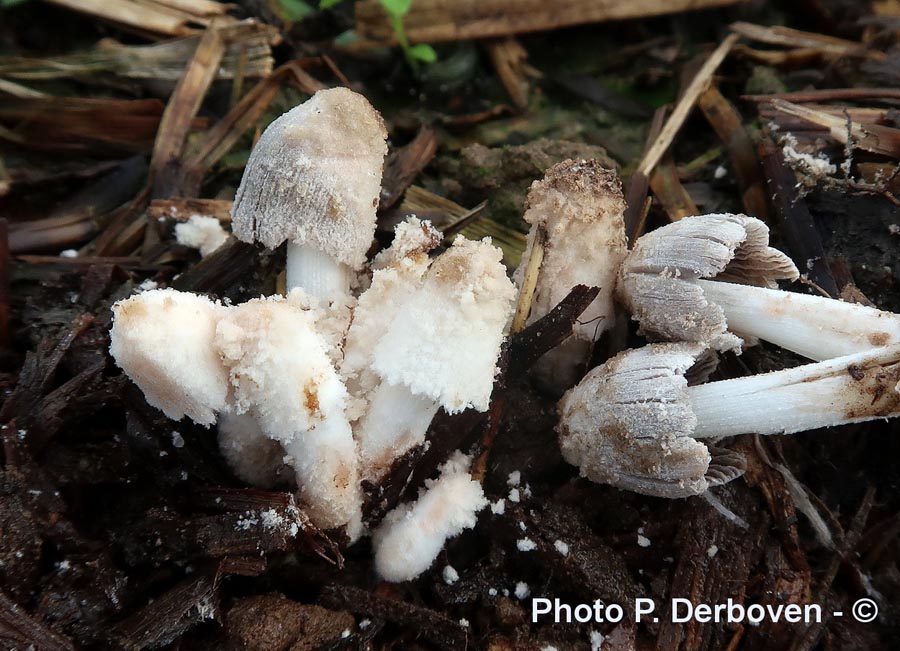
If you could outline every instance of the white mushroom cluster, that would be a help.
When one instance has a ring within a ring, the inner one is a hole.
[[[661,497],[683,497],[702,493],[743,473],[743,462],[737,455],[698,440],[714,440],[743,433],[782,434],[900,415],[900,316],[861,305],[779,290],[776,281],[798,279],[799,272],[787,256],[768,245],[768,229],[761,221],[744,215],[716,214],[685,218],[642,236],[620,266],[616,295],[640,326],[640,332],[657,343],[620,353],[586,375],[559,403],[559,436],[564,457],[591,480]],[[712,351],[737,351],[762,339],[817,361],[801,367],[744,378],[703,383]]]
[[[369,263],[365,256],[373,241],[386,135],[380,116],[363,97],[344,88],[322,91],[269,125],[251,156],[232,210],[234,236],[272,248],[287,240],[287,296],[261,297],[239,305],[224,305],[207,297],[166,289],[148,291],[115,303],[110,350],[118,365],[134,380],[149,402],[175,421],[185,416],[206,427],[217,423],[222,455],[243,481],[268,487],[292,474],[311,522],[324,529],[342,528],[352,541],[364,534],[362,481],[380,482],[398,459],[424,441],[430,422],[440,407],[451,413],[488,408],[502,343],[513,308],[515,288],[501,262],[502,252],[487,239],[477,242],[458,237],[443,255],[430,257],[442,236],[426,222],[413,218],[398,226],[393,244]],[[429,568],[447,539],[474,525],[476,513],[486,504],[480,485],[468,475],[468,462],[461,456],[450,461],[414,505],[401,505],[377,528],[375,558],[390,559],[386,544],[417,560],[399,573],[389,560],[377,561],[376,567],[387,580],[406,580]],[[371,271],[369,288],[356,297],[357,275]]]

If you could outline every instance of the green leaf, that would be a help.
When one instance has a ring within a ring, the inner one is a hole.
[[[293,23],[301,20],[314,13],[315,9],[306,2],[302,0],[277,0],[275,8],[281,19],[288,23]]]
[[[429,64],[434,63],[437,59],[437,54],[433,47],[427,44],[422,43],[410,47],[407,51],[407,55],[411,58]]]
[[[319,5],[319,9],[328,9],[341,3],[343,0],[320,0]]]
[[[381,4],[387,13],[396,17],[401,17],[406,15],[409,11],[412,4],[412,0],[380,0]]]
[[[28,0],[0,0],[0,8],[10,8],[23,3]]]

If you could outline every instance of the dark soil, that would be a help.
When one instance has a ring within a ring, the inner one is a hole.
[[[234,242],[205,259],[173,242],[171,220],[151,225],[151,234],[93,256],[107,231],[145,215],[146,203],[137,206],[152,147],[80,141],[74,147],[10,137],[23,123],[9,113],[23,100],[0,87],[0,215],[13,224],[68,213],[97,227],[72,241],[55,240],[10,253],[6,224],[0,241],[0,647],[19,650],[128,649],[275,651],[342,649],[762,651],[886,651],[900,647],[900,426],[893,419],[781,437],[743,436],[723,443],[748,461],[745,476],[712,492],[721,510],[702,498],[664,501],[590,483],[562,459],[555,434],[557,397],[542,392],[527,375],[536,357],[563,339],[591,295],[580,287],[552,318],[508,341],[490,414],[438,415],[429,433],[430,447],[399,460],[384,486],[368,486],[372,518],[415,493],[453,449],[489,454],[483,489],[491,501],[507,498],[504,514],[482,511],[476,528],[451,541],[430,570],[414,582],[394,585],[377,580],[367,540],[348,548],[340,532],[320,532],[297,510],[290,488],[270,492],[245,486],[231,474],[217,450],[215,431],[165,418],[118,369],[108,353],[111,305],[145,280],[238,302],[274,291],[283,256]],[[391,135],[396,201],[379,215],[384,226],[412,212],[399,198],[412,182],[467,208],[487,200],[485,210],[464,226],[520,246],[528,226],[520,219],[525,190],[546,168],[568,157],[596,157],[628,179],[642,156],[653,111],[676,100],[686,81],[736,19],[793,28],[863,42],[891,56],[872,62],[850,56],[766,65],[745,53],[730,57],[716,75],[717,89],[735,105],[755,143],[776,136],[744,93],[851,87],[899,87],[900,14],[896,2],[809,1],[798,3],[755,1],[724,9],[571,28],[519,38],[542,77],[529,80],[528,109],[514,110],[480,43],[441,43],[438,62],[413,74],[397,50],[350,53],[333,48],[331,39],[352,24],[351,8],[342,6],[281,29],[284,40],[274,51],[276,63],[328,53],[339,70],[384,113]],[[837,296],[900,312],[900,206],[889,184],[875,188],[821,181],[803,196],[792,183],[768,186],[771,195],[791,191],[791,201],[771,203],[773,240],[807,271],[808,250],[823,252],[809,279]],[[0,1],[0,55],[59,56],[109,36],[134,44],[148,41],[91,17],[32,0],[7,10]],[[695,110],[669,150],[679,177],[701,212],[745,210],[728,146]],[[678,596],[700,603],[819,604],[825,614],[821,624],[673,624],[668,604]],[[17,82],[60,96],[168,100],[173,85],[104,78]],[[531,621],[531,597],[623,605],[622,622],[558,624]],[[253,141],[254,127],[204,175],[196,198],[231,199]],[[801,364],[797,357],[764,345],[722,359],[714,380]],[[231,84],[216,83],[206,96],[198,117],[213,125],[230,109]],[[308,94],[285,84],[255,126],[260,127]],[[595,360],[642,339],[624,326],[596,349]],[[881,126],[896,128],[898,99],[847,104],[881,109]],[[436,155],[403,148],[426,126],[435,128]],[[803,143],[841,159],[843,148],[819,130]],[[870,624],[849,615],[860,598],[873,598],[881,612]],[[633,604],[638,597],[656,601],[658,620],[635,623]],[[238,2],[237,13],[272,20],[273,2]],[[853,164],[876,163],[896,170],[900,157],[861,151]],[[667,207],[657,200],[651,203],[645,229],[668,222]],[[319,60],[309,70],[329,86],[341,83]],[[265,525],[263,511],[300,530]],[[82,258],[56,257],[63,249],[81,247]],[[460,574],[457,582],[443,580],[447,564]],[[531,552],[517,549],[522,537],[537,544]]]

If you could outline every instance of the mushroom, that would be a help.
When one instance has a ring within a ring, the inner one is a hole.
[[[364,478],[377,480],[385,474],[394,460],[423,442],[430,422],[440,406],[451,414],[470,408],[485,412],[488,407],[505,327],[511,315],[515,290],[501,262],[502,252],[486,239],[477,243],[458,236],[452,247],[435,260],[413,291],[400,290],[391,294],[396,301],[378,307],[391,317],[380,328],[377,339],[368,338],[368,364],[377,376],[377,383],[365,394],[366,410],[354,427]],[[348,339],[348,348],[359,347],[352,327]],[[384,287],[377,271],[372,288]],[[413,269],[423,263],[411,262]],[[419,271],[409,269],[413,276]]]
[[[533,182],[528,194],[524,219],[532,225],[527,249],[517,273],[520,286],[524,283],[524,272],[535,255],[543,255],[534,292],[528,324],[548,314],[578,284],[600,287],[601,292],[582,314],[570,338],[539,360],[536,370],[546,384],[562,389],[573,385],[589,356],[592,345],[602,333],[611,328],[615,319],[614,293],[617,272],[627,251],[624,217],[625,205],[620,182],[614,170],[606,169],[596,160],[582,161],[567,160],[550,168],[542,180]]]
[[[216,251],[228,241],[229,235],[222,226],[219,220],[214,217],[198,215],[192,215],[187,221],[176,224],[175,229],[176,240],[180,245],[199,250],[201,257],[205,258]]]
[[[745,433],[786,434],[898,415],[900,411],[900,345],[889,346],[780,371],[690,386],[686,375],[704,353],[705,346],[695,343],[655,344],[621,353],[592,371],[559,402],[559,432],[563,456],[589,479],[650,495],[673,498],[701,494],[709,487],[732,480],[744,471],[736,454],[708,447],[700,439],[725,437]]]
[[[376,571],[385,580],[395,582],[411,580],[429,568],[437,557],[447,540],[475,526],[477,513],[488,504],[481,486],[468,472],[471,459],[458,451],[441,467],[439,479],[426,481],[426,487],[415,502],[402,504],[387,514],[373,535]]]
[[[290,469],[285,463],[285,450],[279,442],[268,437],[261,429],[255,418],[249,413],[238,414],[226,411],[220,414],[217,425],[219,449],[229,466],[237,477],[248,484],[264,488],[271,488],[280,483],[286,482]]]
[[[429,222],[412,217],[396,226],[394,239],[390,247],[379,253],[372,262],[373,275],[370,286],[359,298],[353,312],[353,318],[343,345],[343,356],[340,363],[341,376],[354,399],[354,405],[350,411],[352,420],[356,420],[365,413],[366,405],[365,395],[380,384],[380,376],[370,367],[372,350],[390,325],[396,314],[411,296],[421,285],[421,281],[431,262],[428,254],[440,243],[442,236]]]
[[[326,343],[316,331],[316,310],[306,309],[302,290],[295,289],[285,298],[280,296],[252,300],[230,310],[218,323],[215,340],[230,375],[236,413],[251,413],[264,434],[282,445],[297,476],[301,494],[311,520],[323,529],[347,525],[349,535],[354,539],[361,531],[361,498],[354,440],[345,412],[348,394],[328,355]]]
[[[867,350],[872,347],[900,342],[900,317],[870,307],[774,289],[776,279],[797,279],[798,272],[787,256],[768,246],[768,229],[761,221],[742,215],[717,214],[689,217],[655,230],[640,238],[622,266],[618,292],[645,334],[661,339],[706,343],[718,350],[739,349],[746,339],[763,339],[814,360],[822,360]]]
[[[363,96],[344,87],[319,91],[309,100],[284,114],[269,125],[252,151],[232,208],[232,230],[238,239],[248,242],[259,241],[271,250],[287,240],[287,290],[299,287],[325,304],[349,292],[352,273],[362,268],[373,239],[387,134],[381,117]]]
[[[114,316],[110,334],[110,352],[117,363],[142,391],[148,403],[162,411],[168,417],[176,421],[187,415],[191,420],[207,427],[216,422],[217,413],[226,407],[229,399],[228,370],[222,363],[214,343],[216,325],[227,308],[203,296],[166,289],[147,291],[115,303],[112,308]]]

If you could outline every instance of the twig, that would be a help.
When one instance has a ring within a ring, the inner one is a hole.
[[[766,27],[744,22],[735,22],[730,27],[732,32],[756,41],[772,45],[777,45],[794,48],[812,49],[838,56],[867,56],[880,59],[885,57],[884,53],[871,51],[862,43],[847,40],[816,33],[803,31],[781,26]]]
[[[625,227],[629,243],[632,244],[642,232],[649,206],[647,194],[649,186],[649,177],[635,170],[630,177],[625,192],[626,212],[624,218]],[[659,107],[655,112],[648,131],[645,152],[650,148],[658,136],[664,124],[667,111],[666,107]]]
[[[690,113],[700,95],[704,92],[710,83],[715,72],[726,57],[739,38],[739,34],[729,34],[713,52],[699,70],[685,91],[654,143],[644,156],[636,171],[648,177],[671,144]]]
[[[568,26],[631,18],[640,18],[735,4],[739,0],[632,0],[628,2],[587,0],[567,0],[563,2],[549,2],[545,0],[416,0],[404,18],[406,35],[411,43],[465,40],[500,37],[536,31],[553,30]],[[356,4],[356,29],[363,41],[356,46],[362,48],[396,42],[396,37],[378,0],[364,0]]]
[[[715,86],[711,86],[698,97],[698,106],[725,146],[741,193],[744,207],[748,214],[768,222],[770,218],[767,202],[765,196],[765,181],[754,145],[744,126],[740,116],[734,108]]]
[[[687,216],[698,214],[698,208],[682,184],[678,176],[677,169],[671,156],[667,154],[650,176],[650,186],[653,191],[654,195],[668,215],[671,221],[677,221]]]
[[[544,244],[546,240],[546,231],[540,226],[535,231],[529,247],[530,254],[523,273],[521,285],[517,300],[516,308],[510,329],[510,334],[514,335],[518,333],[524,328],[529,315],[544,255]]]
[[[825,290],[831,297],[838,297],[841,291],[828,267],[823,246],[806,203],[797,191],[795,174],[785,163],[780,149],[767,137],[760,142],[759,150],[768,183],[768,193],[772,200],[773,213],[793,259],[799,268],[806,271],[810,279]]]
[[[900,159],[900,130],[876,124],[861,124],[845,116],[837,116],[818,110],[779,99],[774,99],[771,104],[778,112],[798,118],[826,129],[833,140],[845,145],[851,144],[856,148]]]
[[[742,100],[757,102],[766,102],[778,99],[796,103],[819,102],[841,100],[866,99],[900,99],[900,89],[888,88],[842,88],[838,89],[827,89],[771,94],[747,95],[740,96]]]

